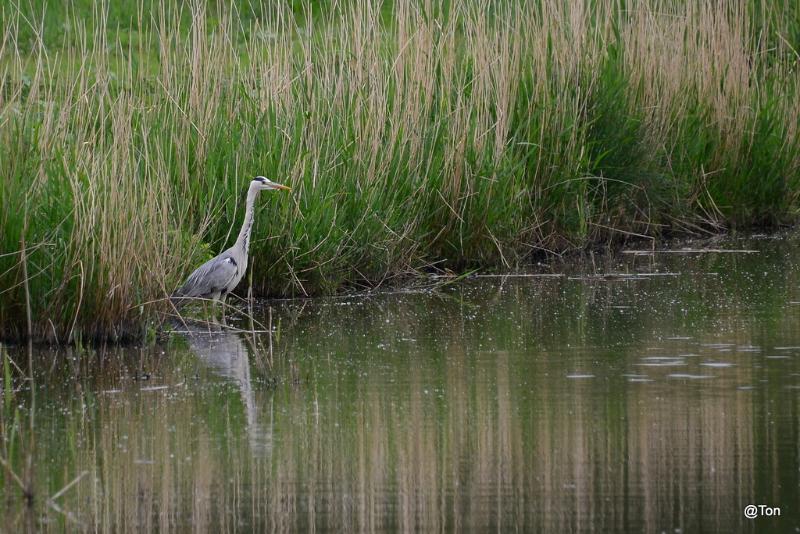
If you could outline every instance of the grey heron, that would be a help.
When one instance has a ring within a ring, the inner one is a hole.
[[[248,251],[254,215],[254,202],[261,190],[278,190],[291,191],[289,187],[273,182],[262,176],[257,176],[251,182],[247,194],[246,207],[243,224],[236,241],[232,246],[200,266],[190,275],[184,284],[171,295],[172,302],[179,306],[194,298],[211,299],[215,305],[218,300],[223,302],[223,321],[224,319],[224,301],[226,297],[238,284],[245,274],[248,262]]]

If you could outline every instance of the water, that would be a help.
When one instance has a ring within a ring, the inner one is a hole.
[[[33,402],[27,382],[14,380],[15,398],[4,406],[4,454],[21,474],[31,449],[36,497],[31,511],[25,508],[18,486],[3,472],[3,524],[7,529],[128,531],[187,530],[218,532],[241,530],[479,530],[560,532],[794,532],[800,525],[800,322],[800,240],[784,237],[722,241],[713,248],[754,249],[756,253],[635,254],[542,267],[547,276],[485,277],[428,290],[318,300],[263,303],[254,312],[259,323],[268,324],[270,305],[276,334],[197,333],[145,348],[35,350],[36,388]],[[747,504],[780,507],[780,516],[745,518]],[[19,366],[27,365],[26,349],[7,349]],[[75,481],[49,504],[46,499]]]

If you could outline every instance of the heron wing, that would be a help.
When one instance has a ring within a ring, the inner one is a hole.
[[[207,297],[214,294],[227,291],[228,286],[237,275],[239,267],[236,262],[230,255],[225,254],[216,257],[203,264],[192,273],[182,287],[175,292],[174,297]]]

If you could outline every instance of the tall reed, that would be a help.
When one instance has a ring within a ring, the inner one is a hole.
[[[434,264],[452,268],[517,265],[541,250],[559,251],[620,237],[794,221],[798,205],[798,58],[800,22],[793,2],[607,1],[425,1],[269,4],[261,11],[202,0],[177,7],[141,0],[135,9],[102,4],[5,6],[0,31],[0,337],[26,337],[26,314],[32,314],[32,337],[67,343],[79,337],[118,338],[140,335],[163,301],[193,266],[225,247],[241,217],[242,193],[252,175],[262,174],[294,186],[293,196],[262,196],[253,243],[253,290],[260,295],[318,294],[350,286],[374,285]]]

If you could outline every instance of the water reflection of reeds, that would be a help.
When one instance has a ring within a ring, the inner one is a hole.
[[[755,487],[754,436],[752,422],[752,398],[749,393],[687,395],[671,398],[653,394],[645,387],[629,389],[623,405],[623,421],[615,420],[587,382],[574,385],[564,399],[563,383],[536,382],[533,404],[521,411],[514,393],[518,388],[506,353],[470,368],[462,349],[450,347],[446,380],[439,385],[442,396],[418,393],[430,386],[425,369],[410,370],[409,381],[390,395],[381,395],[382,383],[361,382],[354,397],[324,401],[317,416],[309,409],[307,392],[277,391],[286,409],[263,413],[262,426],[274,425],[280,438],[273,450],[254,455],[246,435],[247,420],[230,391],[228,398],[172,398],[166,393],[98,397],[97,441],[76,451],[75,467],[89,470],[94,484],[81,484],[67,501],[87,527],[104,531],[169,530],[183,524],[201,532],[233,531],[246,526],[266,530],[381,530],[499,530],[586,531],[681,529],[739,530],[740,519],[729,511],[753,500]],[[227,402],[217,426],[210,428],[205,413],[208,402]],[[261,407],[274,399],[262,391],[255,400]]]

